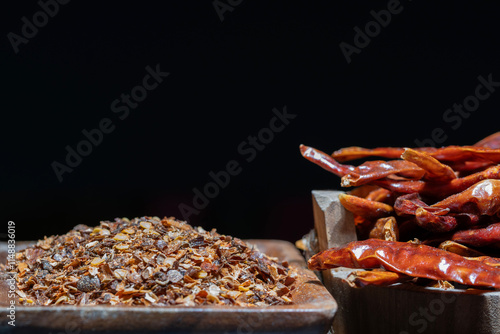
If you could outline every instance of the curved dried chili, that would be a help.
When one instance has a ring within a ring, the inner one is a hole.
[[[429,246],[409,243],[389,241],[374,239],[352,242],[341,248],[333,248],[314,255],[308,262],[310,270],[322,270],[341,267],[371,269],[378,268],[383,268],[390,271],[415,277],[419,277],[437,280],[444,280],[472,286],[480,286],[500,288],[500,268],[493,267],[478,261],[471,260],[459,255]]]

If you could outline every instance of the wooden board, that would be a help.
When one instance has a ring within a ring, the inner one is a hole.
[[[322,272],[324,284],[337,301],[339,307],[333,323],[332,330],[334,334],[375,333],[394,333],[398,334],[413,333],[472,333],[476,334],[491,333],[500,333],[500,292],[494,291],[488,292],[477,290],[445,290],[421,287],[410,284],[399,284],[388,287],[351,288],[343,279],[353,270],[345,268],[338,268]],[[352,214],[346,211],[338,200],[339,191],[312,191],[315,225],[320,250],[340,246],[356,239]]]
[[[267,333],[326,333],[330,327],[337,307],[335,300],[311,271],[306,269],[303,257],[291,243],[279,240],[247,240],[250,244],[254,245],[261,251],[282,261],[286,260],[299,271],[297,286],[292,295],[293,305],[272,306],[264,308],[250,308],[226,306],[205,306],[183,307],[168,306],[162,307],[124,307],[99,305],[93,306],[40,306],[32,307],[16,306],[16,327],[12,327],[7,324],[6,291],[5,281],[0,281],[3,302],[0,311],[0,333],[7,333],[120,333]],[[6,243],[0,243],[0,259],[6,259]],[[16,246],[22,246],[20,241]]]

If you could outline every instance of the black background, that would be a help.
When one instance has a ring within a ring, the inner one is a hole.
[[[10,32],[21,34],[23,16],[30,20],[41,9],[37,1],[10,1],[3,4],[1,23],[2,141],[0,200],[2,220],[16,222],[16,239],[23,240],[64,233],[79,222],[91,225],[120,216],[164,215],[181,217],[179,203],[192,204],[194,188],[202,189],[210,181],[209,172],[222,170],[231,159],[241,162],[242,171],[198,214],[188,218],[192,224],[243,238],[275,238],[295,241],[312,228],[311,189],[339,188],[339,179],[300,157],[298,146],[302,143],[330,152],[344,146],[415,146],[415,140],[429,138],[434,128],[442,128],[447,139],[439,145],[470,144],[498,130],[500,91],[493,94],[455,130],[443,118],[444,111],[474,93],[480,75],[500,81],[498,12],[493,2],[479,1],[467,4],[401,0],[402,9],[348,64],[339,46],[342,41],[353,45],[356,25],[362,29],[373,19],[370,12],[387,8],[388,1],[294,1],[244,1],[225,13],[222,22],[211,1],[119,2],[107,3],[74,0],[59,7],[59,12],[15,53],[7,36]],[[96,128],[102,118],[110,118],[116,127],[76,168],[59,182],[52,168],[53,161],[64,163],[67,145],[74,147],[83,139],[82,130]],[[123,122],[110,109],[111,102],[142,82],[147,67],[158,65],[170,74]],[[298,116],[248,164],[236,148],[269,124],[273,107],[281,111],[285,105],[288,112]]]

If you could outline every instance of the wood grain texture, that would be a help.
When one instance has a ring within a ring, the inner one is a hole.
[[[344,193],[340,191],[313,191],[313,209],[314,216],[316,233],[317,233],[320,250],[341,246],[351,241],[357,240],[355,227],[353,223],[353,214],[345,210],[338,200],[338,195]]]
[[[398,284],[388,287],[351,288],[344,280],[353,269],[338,268],[321,272],[324,284],[337,301],[339,307],[333,323],[332,330],[334,334],[375,333],[393,333],[397,334],[414,333],[472,333],[477,334],[500,333],[500,292],[480,290],[445,290],[421,287],[410,284]],[[343,208],[338,201],[338,191],[313,191],[313,205],[316,231],[319,239],[320,251],[356,240],[355,236],[346,224],[354,228],[353,216]]]

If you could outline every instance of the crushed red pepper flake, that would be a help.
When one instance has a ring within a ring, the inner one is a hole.
[[[25,305],[95,305],[100,304],[123,305],[151,305],[156,306],[179,305],[187,306],[217,304],[253,307],[292,304],[291,296],[297,272],[286,263],[281,264],[239,239],[219,234],[214,230],[207,232],[200,227],[194,228],[185,222],[173,218],[143,217],[130,220],[126,218],[100,222],[99,226],[93,228],[85,225],[78,225],[65,235],[47,237],[36,244],[16,254],[17,264],[16,279],[20,304]]]

